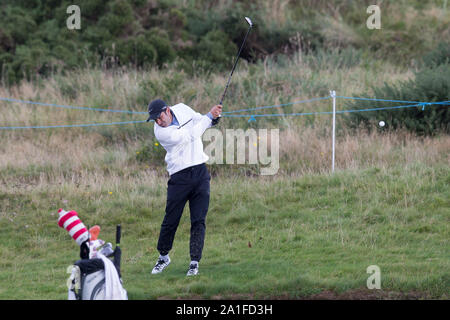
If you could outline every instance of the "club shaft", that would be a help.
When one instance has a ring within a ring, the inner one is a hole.
[[[243,48],[249,33],[252,27],[251,25],[248,29],[238,53],[236,58],[232,69],[227,82],[225,89],[219,104],[222,105],[223,101],[230,83],[232,76],[237,65],[238,61],[240,57],[241,52]]]

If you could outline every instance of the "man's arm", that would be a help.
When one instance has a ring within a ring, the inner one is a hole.
[[[190,129],[184,128],[186,127],[167,128],[155,130],[155,135],[158,140],[163,145],[173,145],[193,140],[201,137],[205,130],[210,127],[212,122],[211,115],[213,119],[217,118],[220,114],[222,110],[222,105],[217,105],[212,108],[208,114],[204,116],[194,111],[187,106],[187,107],[193,111],[193,120],[195,116],[198,120]]]
[[[206,115],[207,116],[212,120],[218,118],[222,111],[222,107],[221,105],[217,105],[213,107]],[[190,109],[193,113],[192,120],[193,118],[194,123],[201,119],[204,115],[201,114],[192,110],[189,106],[185,106]]]
[[[214,119],[214,118],[211,112],[206,113],[208,114],[203,115],[200,113],[196,112],[192,110],[193,112],[193,116],[192,118],[194,123],[195,123],[200,120],[201,120],[202,117],[206,115],[207,116],[212,120]]]

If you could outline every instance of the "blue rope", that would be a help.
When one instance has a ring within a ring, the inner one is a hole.
[[[265,106],[252,108],[236,110],[224,112],[221,113],[223,114],[228,114],[240,112],[247,111],[257,110],[274,108],[297,104],[310,102],[322,100],[331,99],[330,95],[329,97],[314,98],[306,100],[299,101],[288,103],[276,105],[269,106]]]
[[[144,120],[140,121],[128,121],[124,122],[102,123],[85,124],[67,125],[63,125],[41,126],[16,126],[4,127],[0,127],[0,130],[5,130],[26,129],[41,129],[58,128],[62,128],[83,127],[101,126],[114,125],[130,124],[137,123],[144,123],[147,121]]]
[[[228,114],[249,111],[257,110],[274,108],[287,106],[290,105],[298,104],[316,101],[323,100],[331,99],[333,97],[329,96],[328,97],[312,98],[313,99],[304,100],[288,103],[276,105],[258,107],[245,109],[235,110],[231,111],[223,112],[223,114]],[[347,99],[361,100],[372,101],[395,102],[404,103],[423,103],[425,102],[415,101],[394,100],[380,99],[374,99],[368,98],[354,97],[336,96],[336,98]]]
[[[223,112],[225,117],[250,117],[249,121],[256,121],[255,117],[293,116],[332,114],[332,111],[302,113],[264,114],[258,114],[254,115],[250,114],[238,115],[232,113],[282,107],[290,105],[329,99],[332,97],[327,97],[313,98],[311,99],[282,104],[270,106],[266,106]],[[410,103],[416,103],[409,105],[403,105],[390,107],[372,108],[363,109],[343,110],[336,111],[336,113],[366,112],[371,111],[389,110],[416,107],[422,106],[422,111],[424,111],[426,105],[449,105],[450,101],[434,102],[423,102],[396,100],[376,99],[353,97],[336,96],[336,98],[375,101]],[[0,97],[0,101],[16,102],[28,104],[83,110],[137,114],[147,114],[147,112],[139,112],[127,110],[106,109],[98,108],[83,107],[62,105],[20,100],[19,99],[5,98]],[[42,126],[18,126],[0,127],[0,130],[27,129],[67,128],[74,127],[81,127],[100,126],[126,124],[139,123],[143,123],[147,122],[143,120],[141,121],[133,121],[106,123],[83,124],[75,125],[64,125]]]
[[[336,111],[336,114],[356,112],[362,112],[375,111],[386,110],[406,108],[429,105],[446,105],[450,104],[450,101],[445,101],[441,102],[424,103],[426,102],[415,104],[390,107],[372,108],[368,109],[364,109],[342,110]],[[248,115],[250,114],[242,115],[224,115],[224,117],[250,117],[253,122],[255,117],[262,117],[285,116],[295,116],[310,115],[331,114],[334,112],[330,111],[325,111],[323,112],[318,112],[300,113],[268,114],[264,114]]]
[[[368,98],[354,97],[336,96],[336,98],[345,99],[359,100],[372,101],[392,102],[407,103],[425,103],[423,102],[417,101],[413,101],[395,100],[378,99],[372,98]]]
[[[27,104],[46,106],[62,108],[73,109],[92,111],[111,112],[120,113],[141,114],[149,114],[146,112],[141,112],[126,110],[109,109],[97,108],[87,107],[73,106],[63,105],[53,104],[38,102],[22,100],[17,99],[7,98],[0,97],[0,101],[15,102]]]
[[[142,114],[147,114],[147,112],[142,112],[127,110],[107,109],[101,108],[85,107],[53,104],[38,102],[17,99],[0,97],[0,101],[15,102],[27,104],[46,106],[73,109],[92,111],[110,112],[117,113]],[[287,106],[297,104],[305,103],[322,100],[327,100],[332,98],[328,96],[324,97],[315,98],[282,104],[277,105],[265,106],[243,109],[223,112],[223,114],[228,114],[241,112],[274,108]],[[397,100],[377,99],[368,98],[354,97],[336,96],[336,98],[345,99],[361,100],[372,101],[395,102],[404,103],[409,103],[428,104],[428,102],[412,101]]]

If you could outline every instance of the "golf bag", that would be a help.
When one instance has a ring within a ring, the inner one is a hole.
[[[120,270],[121,256],[120,242],[121,232],[121,227],[119,224],[116,229],[116,248],[112,251],[102,250],[96,255],[100,258],[93,258],[89,259],[89,247],[86,240],[80,247],[80,255],[81,259],[75,262],[71,270],[71,275],[68,282],[69,292],[68,296],[70,300],[89,300],[122,299],[127,299],[127,294],[125,290],[122,286],[121,274]]]

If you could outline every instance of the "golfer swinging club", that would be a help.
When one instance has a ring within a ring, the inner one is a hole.
[[[205,163],[209,157],[204,153],[201,137],[206,129],[217,123],[217,118],[221,115],[222,105],[215,105],[206,116],[196,112],[188,106],[182,103],[170,107],[163,101],[158,99],[151,102],[148,107],[149,117],[146,121],[155,120],[154,133],[156,138],[166,151],[165,160],[167,164],[167,170],[170,176],[168,183],[166,208],[157,245],[160,255],[153,269],[152,274],[161,273],[170,263],[169,252],[172,248],[175,234],[186,203],[189,200],[191,226],[190,233],[190,256],[191,260],[188,271],[187,276],[197,275],[199,261],[201,260],[205,234],[205,221],[209,205],[210,193],[210,176]]]

